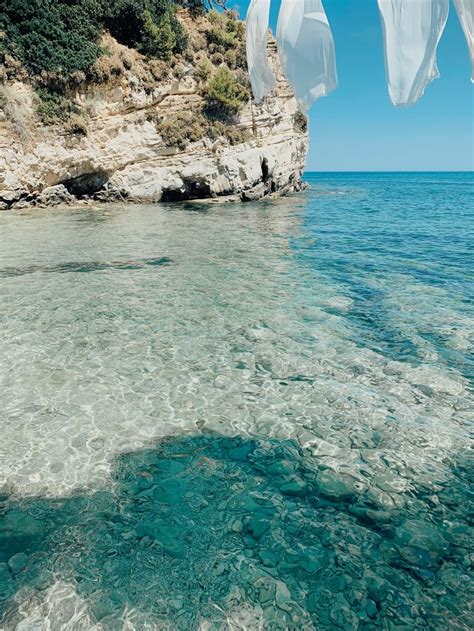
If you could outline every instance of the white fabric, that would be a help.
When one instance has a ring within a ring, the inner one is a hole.
[[[284,73],[295,93],[301,111],[307,111],[314,101],[320,97],[328,94],[337,87],[337,76],[334,43],[330,27],[321,0],[282,0],[277,29],[277,44]]]
[[[439,76],[436,60],[436,50],[447,20],[449,9],[449,0],[378,0],[385,36],[385,53],[390,97],[394,105],[405,105],[415,103],[423,94],[428,83]]]
[[[269,23],[270,0],[252,0],[249,6],[246,19],[246,39],[247,61],[250,80],[254,97],[258,103],[276,86],[276,79],[269,65],[267,49],[267,35]]]
[[[470,54],[472,70],[471,73],[471,81],[474,82],[474,0],[454,0],[458,15],[466,38]]]

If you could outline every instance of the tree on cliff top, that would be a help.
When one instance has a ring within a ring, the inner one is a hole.
[[[75,71],[85,71],[92,66],[101,53],[100,38],[103,31],[108,30],[118,41],[147,55],[168,60],[171,55],[183,52],[186,47],[186,34],[176,15],[176,9],[187,4],[188,0],[85,0],[0,0],[0,29],[4,34],[0,42],[0,54],[10,54],[18,58],[33,77],[45,72],[62,73],[65,79]],[[192,0],[193,5],[204,6],[204,1]]]

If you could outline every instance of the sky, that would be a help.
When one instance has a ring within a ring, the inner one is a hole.
[[[307,171],[443,171],[474,170],[474,139],[473,126],[474,104],[474,87],[470,80],[470,63],[467,45],[452,1],[447,25],[438,48],[438,67],[442,76],[428,85],[424,95],[418,103],[410,107],[394,108],[389,100],[386,80],[382,29],[376,0],[323,0],[332,29],[336,47],[339,87],[336,91],[316,102],[309,113],[310,146],[307,164]],[[231,0],[228,4],[244,16],[250,0]],[[271,26],[274,33],[280,0],[272,0]]]

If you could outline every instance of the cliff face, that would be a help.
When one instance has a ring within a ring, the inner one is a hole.
[[[307,150],[307,138],[304,118],[298,113],[294,97],[279,71],[274,47],[270,44],[272,62],[279,78],[276,90],[261,105],[249,100],[232,123],[233,137],[201,131],[201,137],[191,136],[185,147],[172,146],[163,133],[162,121],[172,120],[185,127],[194,124],[194,113],[202,110],[203,100],[199,79],[192,64],[181,64],[178,70],[152,84],[139,75],[138,66],[130,62],[118,80],[79,87],[74,97],[87,116],[87,128],[40,125],[35,115],[35,96],[31,87],[22,81],[7,85],[9,107],[0,108],[0,209],[72,203],[80,199],[119,200],[150,202],[229,196],[234,199],[251,200],[270,194],[285,194],[299,189]],[[114,42],[114,54],[129,50]],[[17,126],[19,113],[21,112],[21,131]]]

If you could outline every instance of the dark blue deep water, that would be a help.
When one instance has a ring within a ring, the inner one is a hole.
[[[473,499],[472,460],[474,295],[472,173],[346,174],[307,174],[309,189],[293,197],[243,205],[149,205],[25,211],[0,214],[0,372],[0,620],[2,629],[169,629],[186,630],[249,629],[436,630],[472,628]]]

